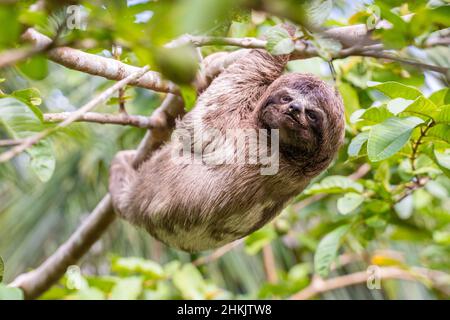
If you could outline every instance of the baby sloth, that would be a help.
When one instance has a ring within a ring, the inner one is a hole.
[[[174,137],[157,151],[136,170],[131,169],[130,160],[133,154],[128,151],[120,152],[112,162],[109,188],[115,209],[121,217],[134,224],[145,228],[151,235],[170,246],[192,252],[215,248],[245,236],[262,227],[277,215],[291,198],[299,194],[315,176],[328,167],[343,141],[344,127],[344,114],[341,97],[334,89],[313,75],[296,73],[282,75],[288,56],[273,56],[263,50],[247,50],[244,55],[220,74],[200,96],[194,109],[176,124],[176,132],[183,132],[182,136],[192,138],[188,150],[189,155],[201,154],[204,159],[217,154],[229,158],[237,153],[252,153],[250,143],[243,144],[243,150],[229,148],[234,144],[223,138],[228,130],[241,129],[263,132],[267,139],[279,138],[277,144],[269,143],[268,152],[276,156],[277,170],[272,174],[262,174],[263,164],[246,162],[210,164],[204,161],[180,162],[177,156],[180,146],[179,140]],[[209,129],[221,134],[211,135]],[[203,140],[199,141],[199,132]]]

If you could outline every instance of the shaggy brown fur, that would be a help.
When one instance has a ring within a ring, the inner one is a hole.
[[[223,133],[228,129],[279,129],[280,142],[279,171],[274,175],[261,175],[260,165],[240,164],[207,165],[203,163],[195,164],[178,164],[173,159],[173,150],[178,147],[175,138],[160,149],[136,171],[128,164],[133,152],[120,152],[111,164],[110,191],[114,205],[121,217],[134,224],[143,227],[156,238],[169,245],[187,251],[197,251],[215,248],[242,237],[260,228],[276,216],[290,199],[302,191],[312,179],[329,165],[342,142],[344,129],[343,106],[340,96],[335,90],[313,75],[293,73],[282,75],[288,56],[275,57],[262,50],[249,50],[246,54],[217,77],[198,99],[196,107],[176,125],[191,136],[197,127],[202,133],[211,127]],[[192,152],[205,151],[214,141],[206,141],[198,149],[193,142]],[[220,140],[219,148],[224,144]]]

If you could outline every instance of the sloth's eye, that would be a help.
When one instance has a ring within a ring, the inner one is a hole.
[[[292,98],[289,96],[282,96],[280,100],[281,103],[288,103],[292,101]]]
[[[307,110],[306,113],[306,115],[311,121],[316,122],[318,119],[318,117],[316,113],[310,110]]]

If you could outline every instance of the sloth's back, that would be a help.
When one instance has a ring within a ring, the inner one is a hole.
[[[262,176],[258,167],[249,165],[218,165],[210,166],[202,164],[176,164],[171,157],[171,146],[169,142],[139,169],[137,176],[129,191],[130,203],[139,205],[131,206],[126,219],[145,228],[153,236],[168,245],[187,251],[199,251],[216,248],[247,235],[263,226],[279,213],[288,200],[303,189],[305,185],[292,185],[281,172],[273,176]]]

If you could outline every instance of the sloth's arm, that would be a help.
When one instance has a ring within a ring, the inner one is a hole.
[[[211,84],[201,95],[198,100],[196,109],[191,116],[187,117],[186,122],[192,117],[198,120],[196,113],[203,113],[202,118],[213,127],[234,127],[233,123],[228,123],[223,121],[224,117],[230,119],[229,112],[236,112],[240,114],[240,117],[234,117],[230,120],[240,121],[239,118],[244,118],[250,115],[260,97],[266,90],[268,86],[282,74],[285,66],[289,59],[288,55],[277,56],[273,56],[264,50],[258,49],[251,49],[242,54],[238,60],[227,67],[218,77],[213,80]],[[208,114],[204,114],[206,108]]]

